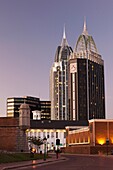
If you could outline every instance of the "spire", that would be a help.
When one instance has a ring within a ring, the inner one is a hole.
[[[65,23],[64,26],[64,30],[63,35],[63,39],[66,39],[65,27]]]
[[[84,23],[83,30],[82,34],[87,35],[88,35],[86,22],[86,17],[84,17]]]
[[[65,25],[64,24],[63,36],[61,44],[61,46],[65,47],[63,46],[68,46],[68,42],[67,42],[65,29]]]

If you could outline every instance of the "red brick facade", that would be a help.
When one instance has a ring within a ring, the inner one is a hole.
[[[69,131],[69,129],[67,129],[67,135],[68,133],[66,140],[67,148],[66,146],[65,152],[80,153],[90,153],[92,154],[102,152],[107,152],[107,148],[109,152],[112,150],[113,150],[113,120],[98,119],[96,120],[90,120],[89,123],[89,127],[87,127],[79,129]],[[106,144],[106,140],[110,140],[109,141],[108,145]]]
[[[7,118],[0,118],[0,150],[19,152],[27,150],[26,141],[26,136],[25,131],[21,130],[19,126],[19,119],[14,118],[10,118],[6,117]]]

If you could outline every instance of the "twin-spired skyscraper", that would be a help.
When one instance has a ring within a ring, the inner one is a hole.
[[[50,91],[51,109],[51,119],[54,120],[69,120],[69,116],[68,99],[68,64],[69,56],[70,56],[72,52],[72,48],[70,47],[69,46],[66,38],[65,31],[65,27],[64,29],[62,41],[60,46],[58,46],[55,56],[55,59],[53,65],[51,69],[50,76]]]
[[[104,75],[104,62],[100,54],[98,54],[97,48],[92,36],[89,35],[87,31],[86,23],[84,20],[84,25],[82,34],[80,35],[78,39],[75,47],[74,50],[68,45],[65,33],[65,29],[64,31],[61,46],[58,46],[55,57],[55,60],[51,69],[50,80],[50,90],[51,110],[51,119],[54,120],[79,120],[100,119],[104,119],[105,117],[105,98]]]

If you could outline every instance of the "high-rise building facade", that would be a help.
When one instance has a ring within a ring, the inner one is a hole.
[[[54,120],[67,120],[69,119],[68,110],[68,72],[67,68],[68,62],[69,57],[72,52],[72,48],[68,45],[65,33],[65,29],[64,28],[63,37],[60,47],[59,45],[56,52],[55,59],[53,65],[51,69],[50,76],[50,92],[51,110],[51,119]]]
[[[22,97],[12,97],[7,99],[7,117],[19,117],[19,108],[22,103],[25,103],[29,105],[30,109],[30,118],[33,119],[33,115],[32,111],[35,110],[40,110],[40,99],[35,97],[28,96],[24,96]]]
[[[41,101],[40,98],[28,96],[24,96],[22,97],[13,97],[7,98],[7,117],[19,117],[19,109],[21,104],[25,103],[29,105],[30,109],[30,119],[33,119],[33,111],[39,111],[40,113],[40,119],[44,120],[48,119],[47,120],[51,118],[51,102],[49,101]]]
[[[88,34],[86,26],[86,22],[84,22],[84,25],[83,32],[79,37],[76,44],[73,55],[69,61],[68,70],[69,77],[68,86],[68,97],[69,109],[70,119],[73,120],[87,120],[95,118],[96,119],[104,119],[105,117],[105,101],[104,72],[104,62],[100,54],[99,55],[95,43],[92,37]]]
[[[49,101],[42,101],[41,99],[40,103],[41,113],[41,120],[50,120],[51,118],[51,102]]]

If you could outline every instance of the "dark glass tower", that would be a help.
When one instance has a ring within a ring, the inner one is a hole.
[[[35,97],[27,96],[23,96],[25,97],[12,97],[7,99],[7,117],[19,117],[19,109],[21,104],[25,102],[25,103],[29,105],[30,109],[30,118],[33,119],[33,115],[32,111],[37,110],[41,110],[40,105],[40,99]]]
[[[86,22],[84,22],[84,27],[83,32],[79,37],[74,50],[73,56],[69,61],[69,82],[68,86],[69,92],[68,90],[69,100],[69,109],[70,119],[73,120],[87,120],[95,118],[96,119],[104,119],[105,117],[105,101],[104,72],[104,62],[102,59],[101,55],[99,55],[97,50],[96,45],[92,37],[93,36],[88,35],[88,33],[86,27]]]
[[[41,120],[50,120],[51,118],[51,102],[49,101],[40,101],[41,113]]]
[[[29,105],[30,109],[30,119],[33,119],[33,111],[39,111],[41,114],[40,119],[45,120],[47,120],[51,118],[51,102],[49,101],[41,101],[40,98],[28,96],[23,96],[25,97],[12,97],[7,99],[7,117],[19,117],[19,109],[21,104],[25,103]]]

